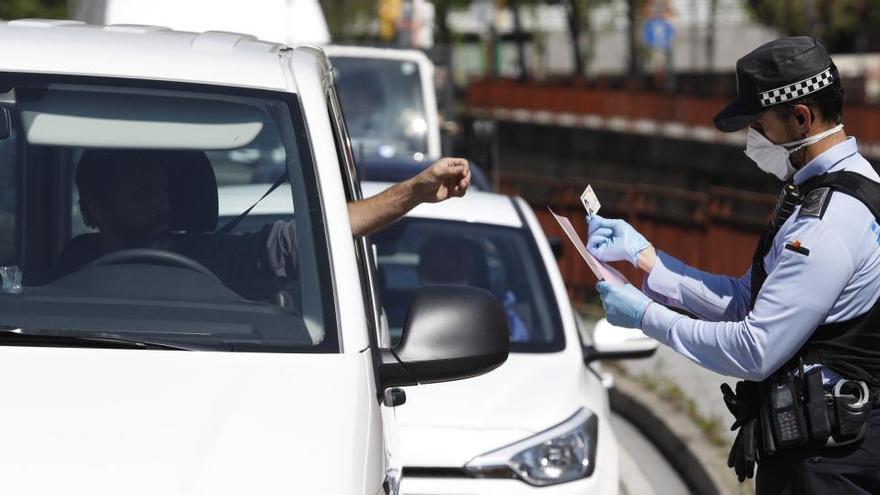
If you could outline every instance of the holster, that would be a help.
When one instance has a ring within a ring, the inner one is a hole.
[[[880,391],[853,380],[841,380],[831,394],[824,389],[820,368],[814,368],[797,376],[791,370],[781,371],[766,381],[760,382],[741,381],[736,384],[736,394],[725,384],[721,387],[727,407],[736,419],[730,430],[739,430],[728,457],[728,466],[734,468],[740,481],[753,476],[755,463],[779,451],[806,444],[847,445],[864,438],[871,409],[880,402]],[[781,397],[786,399],[784,406],[780,402]]]

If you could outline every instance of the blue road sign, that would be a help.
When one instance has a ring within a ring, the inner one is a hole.
[[[643,38],[645,43],[652,48],[665,49],[670,46],[675,37],[675,29],[667,20],[660,18],[652,18],[645,21],[643,28]]]

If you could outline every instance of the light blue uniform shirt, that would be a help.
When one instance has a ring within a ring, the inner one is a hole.
[[[765,379],[795,355],[819,325],[849,320],[868,312],[880,295],[880,229],[870,211],[857,199],[842,193],[834,193],[822,217],[799,215],[800,206],[781,227],[763,261],[768,276],[759,293],[754,308],[750,311],[750,274],[738,277],[711,274],[690,267],[661,251],[655,266],[645,279],[644,292],[655,301],[686,310],[700,319],[684,316],[658,304],[649,304],[642,321],[642,331],[704,367],[725,375],[756,381]],[[875,181],[880,179],[869,163],[858,152],[855,138],[850,138],[818,156],[795,174],[794,180],[797,185],[822,173],[846,170],[859,173]],[[810,251],[807,256],[783,247],[794,240]],[[823,373],[826,384],[840,377],[826,368]]]

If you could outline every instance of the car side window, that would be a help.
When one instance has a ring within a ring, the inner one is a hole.
[[[17,237],[16,233],[17,223],[16,219],[17,211],[16,163],[17,157],[16,149],[18,137],[14,130],[8,139],[0,140],[0,265],[17,265]]]

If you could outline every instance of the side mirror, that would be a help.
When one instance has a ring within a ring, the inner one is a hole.
[[[560,237],[553,235],[548,235],[546,236],[552,252],[556,260],[558,260],[561,258],[562,254],[563,245]]]
[[[658,342],[644,334],[641,330],[614,326],[604,318],[596,323],[593,334],[593,344],[583,346],[585,364],[595,360],[612,359],[630,359],[647,358],[654,354],[659,346]]]
[[[416,290],[410,300],[400,342],[393,349],[381,349],[380,375],[383,388],[449,381],[471,377],[488,372],[502,364],[507,358],[509,350],[509,335],[506,317],[497,299],[489,292],[478,288],[462,286],[427,286]]]

